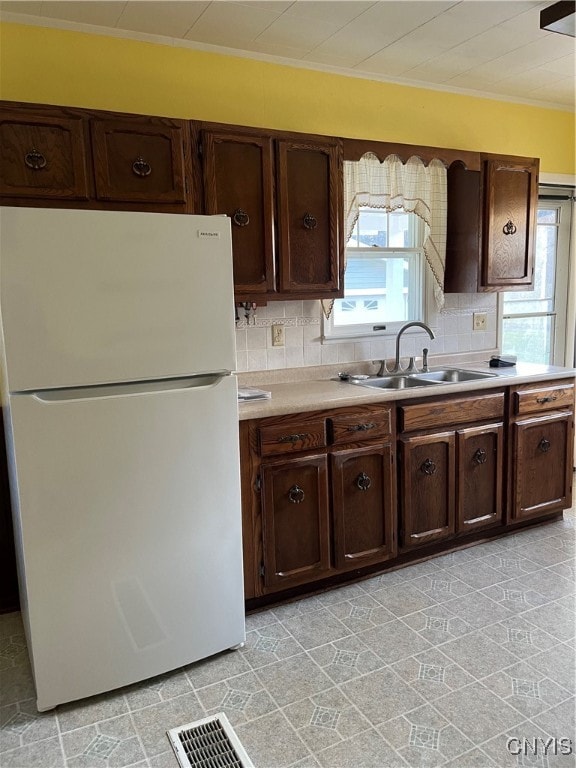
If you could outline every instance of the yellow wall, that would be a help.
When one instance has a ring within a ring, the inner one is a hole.
[[[0,98],[10,100],[38,102],[217,121],[281,129],[537,157],[541,157],[541,171],[558,174],[575,174],[574,115],[568,112],[371,81],[175,47],[69,31],[3,23],[0,28]]]

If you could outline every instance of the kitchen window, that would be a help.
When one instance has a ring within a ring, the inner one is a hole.
[[[327,340],[367,336],[373,339],[375,334],[395,334],[406,321],[424,320],[428,294],[432,294],[439,308],[443,303],[446,234],[447,180],[446,168],[441,160],[433,159],[426,164],[416,155],[404,161],[394,153],[381,160],[370,151],[357,161],[344,161],[344,217],[347,239],[344,284],[344,298],[323,305],[325,317],[323,339]]]
[[[422,246],[424,234],[423,222],[416,214],[402,210],[389,211],[367,207],[360,207],[359,215],[346,248],[345,298],[335,300],[330,316],[324,323],[324,338],[356,337],[369,335],[373,337],[376,332],[395,333],[405,322],[424,319],[424,254]]]

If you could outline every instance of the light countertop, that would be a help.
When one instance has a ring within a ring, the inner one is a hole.
[[[436,367],[455,367],[495,374],[489,378],[455,383],[441,383],[422,387],[393,390],[372,388],[332,379],[336,374],[327,369],[325,373],[317,368],[310,371],[312,378],[306,378],[306,368],[301,369],[300,380],[294,380],[294,373],[285,375],[289,381],[277,381],[282,372],[276,371],[273,377],[263,371],[260,381],[253,376],[250,385],[269,391],[272,395],[271,399],[239,403],[239,420],[245,420],[350,406],[356,404],[360,405],[470,392],[526,383],[576,377],[576,369],[524,363],[508,368],[490,368],[486,362],[473,363],[430,367],[432,371]]]

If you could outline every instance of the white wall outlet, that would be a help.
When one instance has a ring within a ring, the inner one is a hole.
[[[487,327],[487,313],[483,312],[477,312],[473,314],[473,331],[485,331]]]
[[[281,347],[285,345],[284,325],[278,324],[273,324],[272,327],[272,346],[277,347]]]

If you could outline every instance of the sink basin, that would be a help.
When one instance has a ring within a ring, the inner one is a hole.
[[[429,381],[422,378],[418,378],[411,376],[394,375],[396,376],[375,377],[362,380],[351,381],[350,383],[361,386],[384,389],[402,389],[407,388],[420,387],[437,383],[435,380]]]
[[[445,369],[441,370],[431,371],[424,373],[412,374],[413,378],[433,383],[453,383],[479,380],[494,377],[496,374],[485,372],[474,371],[462,369]]]
[[[386,376],[374,376],[349,380],[349,383],[360,386],[382,389],[390,389],[399,390],[407,388],[423,387],[429,385],[475,381],[493,377],[497,374],[493,373],[454,368],[456,369],[442,369],[431,371],[425,373],[397,374]]]

